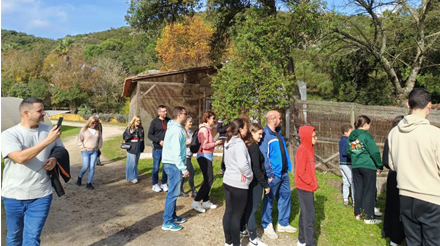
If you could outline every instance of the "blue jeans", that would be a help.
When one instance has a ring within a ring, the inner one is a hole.
[[[89,170],[88,179],[87,183],[92,183],[94,174],[95,166],[96,159],[98,154],[98,151],[81,151],[82,158],[83,164],[82,168],[79,174],[79,178],[83,178],[84,175],[87,170]]]
[[[159,176],[158,177],[159,173],[160,164],[162,157],[162,149],[153,149],[153,154],[152,152],[153,160],[153,166],[152,183],[153,185],[158,184]],[[165,169],[162,170],[162,175],[161,184],[166,184],[167,182],[167,175],[165,171]]]
[[[40,238],[43,227],[48,216],[53,195],[52,194],[41,198],[28,200],[19,200],[8,198],[2,198],[3,200],[6,213],[7,236],[6,240],[8,246],[25,245],[40,245]]]
[[[288,173],[284,173],[280,178],[276,176],[273,178],[272,182],[268,182],[270,189],[270,193],[264,196],[262,208],[262,225],[265,229],[272,221],[272,210],[273,202],[276,197],[278,205],[278,223],[282,226],[289,226],[289,219],[291,208],[291,202],[290,179]]]
[[[138,178],[138,165],[140,154],[141,153],[134,154],[127,152],[126,169],[126,180],[129,181],[133,180]]]
[[[350,165],[340,165],[340,167],[339,167],[342,174],[343,180],[343,198],[344,202],[348,202],[349,200],[349,196],[350,190],[351,188],[351,195],[353,203],[354,201],[354,188],[352,174],[352,166]]]
[[[176,165],[164,163],[163,166],[165,171],[169,178],[168,187],[168,192],[166,197],[165,206],[163,217],[163,223],[173,222],[173,219],[176,218],[176,203],[181,191],[181,180],[182,174],[180,170],[178,169]]]

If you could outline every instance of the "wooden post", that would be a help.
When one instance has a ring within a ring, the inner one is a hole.
[[[136,111],[135,109],[136,115],[140,115],[140,109],[142,104],[141,103],[142,98],[141,97],[141,90],[140,83],[137,82],[136,93]]]

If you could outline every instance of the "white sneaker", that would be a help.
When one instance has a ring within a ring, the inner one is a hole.
[[[225,243],[225,246],[233,246],[233,244],[229,244]]]
[[[213,204],[210,200],[207,201],[202,203],[202,207],[205,209],[213,209],[217,208],[217,205]]]
[[[261,239],[257,237],[258,238],[256,238],[253,240],[249,240],[248,246],[268,246],[268,245],[261,241]]]
[[[355,216],[356,220],[361,220],[361,215],[360,214]]]
[[[160,192],[163,190],[158,186],[160,185],[156,184],[152,186],[152,190],[155,192]]]
[[[382,216],[383,215],[382,211],[381,213],[379,209],[375,207],[374,210],[375,217],[376,216]]]
[[[247,229],[243,230],[245,231],[240,231],[240,236],[241,238],[249,236],[249,233]]]
[[[138,179],[133,179],[131,182],[134,184],[138,183]]]
[[[400,244],[395,243],[392,241],[390,241],[390,246],[398,246]]]
[[[191,205],[195,210],[201,213],[204,213],[206,210],[202,207],[201,203],[197,201],[193,201]]]
[[[169,191],[168,190],[168,188],[167,184],[163,184],[159,187],[165,192]]]
[[[269,238],[273,239],[277,239],[278,237],[278,236],[275,232],[273,228],[273,226],[271,222],[265,229],[264,227],[264,234],[266,234]]]
[[[290,225],[284,226],[283,226],[279,224],[277,226],[277,230],[278,232],[282,232],[293,233],[297,231],[297,229],[289,224]]]
[[[382,223],[382,220],[376,219],[366,220],[365,218],[364,223],[367,224],[378,224]]]
[[[297,246],[306,246],[306,243],[300,243],[300,241],[298,241],[297,244]]]

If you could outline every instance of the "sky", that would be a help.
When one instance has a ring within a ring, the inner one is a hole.
[[[63,38],[67,35],[83,34],[102,31],[123,26],[127,26],[124,17],[129,6],[126,0],[1,0],[1,28],[11,30],[22,32],[40,37],[55,39]]]
[[[55,39],[63,38],[67,35],[73,35],[104,31],[113,28],[127,26],[124,17],[129,6],[126,0],[1,0],[1,28],[23,32],[39,37]],[[347,0],[327,0],[327,5],[330,10],[334,6],[342,12],[346,12],[343,7]]]

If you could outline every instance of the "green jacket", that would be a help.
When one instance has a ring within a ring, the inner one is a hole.
[[[375,170],[379,169],[383,169],[380,151],[377,146],[371,134],[364,130],[357,129],[352,132],[348,138],[347,143],[347,154],[351,157],[352,163],[352,168],[365,168]]]

